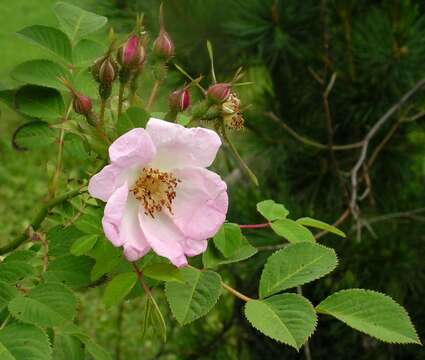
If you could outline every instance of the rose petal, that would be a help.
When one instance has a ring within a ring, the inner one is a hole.
[[[181,181],[177,186],[177,194],[172,205],[173,215],[173,221],[187,238],[195,240],[204,240],[215,235],[225,220],[228,206],[227,186],[218,175],[206,169],[200,168],[186,168],[173,171],[173,174]]]
[[[146,128],[154,143],[157,151],[157,155],[152,164],[152,167],[156,167],[162,170],[166,170],[191,166],[207,167],[211,165],[215,158],[221,143],[219,136],[214,131],[200,127],[194,128],[186,128],[180,125],[157,119],[151,118],[148,122]]]
[[[120,173],[121,169],[117,166],[112,164],[106,166],[98,173],[91,177],[88,187],[88,191],[91,196],[106,202],[117,188],[117,179]]]
[[[204,253],[206,250],[208,245],[208,241],[206,240],[200,240],[186,239],[184,246],[184,251],[187,256],[195,256]]]
[[[114,246],[120,246],[124,243],[120,237],[120,228],[121,222],[123,217],[127,202],[129,191],[127,182],[126,182],[115,191],[109,199],[105,207],[102,222],[103,227],[106,237],[111,241]]]
[[[142,208],[139,212],[139,220],[147,241],[154,251],[159,255],[167,258],[175,265],[179,267],[186,265],[187,261],[184,255],[183,245],[185,242],[185,237],[171,219],[165,212],[159,212],[154,215],[154,218],[144,213]]]
[[[111,162],[116,164],[121,167],[127,167],[136,165],[140,166],[144,166],[151,162],[154,158],[156,153],[155,147],[149,135],[144,128],[135,128],[124,134],[114,141],[109,148],[109,155]]]
[[[138,201],[129,193],[127,181],[115,191],[106,204],[102,221],[104,231],[107,238],[111,241],[114,246],[124,246],[124,253],[128,260],[135,261],[145,255],[151,249],[141,229],[138,217],[138,213],[140,205]]]

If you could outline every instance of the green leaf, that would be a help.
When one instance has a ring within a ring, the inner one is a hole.
[[[149,322],[155,332],[158,329],[164,343],[166,343],[167,339],[167,332],[165,320],[161,311],[154,297],[153,296],[149,296],[146,305],[147,307],[149,303],[151,303],[151,307],[150,305],[151,310],[148,314],[149,318]]]
[[[77,239],[72,245],[70,250],[71,254],[76,255],[74,256],[79,256],[87,254],[95,245],[99,238],[100,237],[96,234],[88,234],[90,235],[85,235]]]
[[[91,280],[95,281],[107,273],[112,271],[121,263],[122,259],[122,251],[119,249],[114,247],[110,242],[103,238],[99,240],[96,244],[94,248],[88,255],[94,258],[96,262],[91,271],[90,276]]]
[[[0,280],[10,284],[15,283],[33,275],[34,271],[33,267],[29,264],[23,261],[10,261],[6,262],[0,263]]]
[[[16,104],[19,111],[27,115],[49,121],[54,121],[64,115],[64,104],[62,96],[57,90],[43,87],[29,85],[21,88],[16,95]]]
[[[64,148],[64,152],[65,156],[71,159],[74,159],[78,161],[87,161],[89,158],[89,150],[86,146],[86,144],[82,137],[75,134],[69,133],[65,135],[64,141],[65,145]]]
[[[308,217],[302,217],[304,218],[297,219],[296,222],[302,225],[319,229],[332,233],[345,238],[346,236],[344,232],[333,226],[321,221]]]
[[[18,295],[18,292],[16,288],[7,283],[3,281],[0,281],[0,311],[4,310],[5,305],[6,307],[10,301]]]
[[[50,125],[44,121],[40,121],[32,121],[24,124],[17,129],[14,134],[13,141],[14,145],[20,149],[25,150],[35,150],[49,146],[50,146],[56,141],[57,137],[57,131],[48,126]]]
[[[18,34],[36,44],[40,46],[49,50],[55,54],[70,62],[72,57],[71,54],[72,53],[71,46],[69,39],[63,32],[58,29],[51,27],[40,25],[34,25],[25,28],[19,31]]]
[[[273,230],[276,234],[285,238],[291,243],[308,242],[315,242],[315,239],[312,233],[306,228],[294,221],[289,219],[279,219],[272,223],[271,226]]]
[[[285,218],[289,215],[289,211],[286,209],[284,205],[276,203],[275,201],[271,200],[266,200],[259,202],[257,205],[257,211],[262,215],[269,221],[274,221],[280,219]]]
[[[49,340],[44,331],[35,326],[27,324],[14,323],[7,326],[0,331],[0,344],[3,345],[0,349],[1,360],[7,360],[11,359],[16,360],[51,360],[51,350]]]
[[[101,225],[102,213],[99,209],[86,209],[85,213],[73,224],[77,229],[86,234],[97,234],[101,235],[103,233]]]
[[[3,260],[4,262],[15,261],[28,261],[33,258],[34,258],[36,254],[37,253],[31,250],[15,250],[15,251],[11,253]]]
[[[156,264],[150,265],[143,269],[143,274],[147,277],[157,280],[162,281],[172,281],[183,282],[183,278],[181,274],[179,269],[172,265],[168,263],[160,263]]]
[[[70,4],[62,2],[57,2],[54,7],[54,11],[61,27],[69,37],[74,44],[79,39],[102,28],[107,22],[107,18],[82,9]]]
[[[117,131],[119,136],[134,128],[144,128],[146,125],[150,117],[149,113],[138,107],[129,107],[126,112],[121,115],[117,123]]]
[[[133,272],[125,272],[127,273],[122,273],[115,276],[107,285],[104,293],[103,298],[104,303],[108,306],[114,305],[120,303],[130,292],[137,282],[137,275]]]
[[[315,330],[317,323],[317,317],[314,308],[308,300],[300,295],[289,293],[288,294],[276,295],[264,300],[251,300],[246,303],[245,308],[245,315],[252,326],[267,336],[273,339],[291,346],[298,350],[305,343]]]
[[[0,345],[0,358],[4,360],[16,360],[16,359],[1,342]]]
[[[330,315],[345,323],[351,327],[385,342],[405,344],[410,343],[422,344],[408,315],[405,309],[388,296],[381,293],[369,290],[357,289],[341,290],[331,295],[321,302],[316,308],[317,312]]]
[[[59,81],[58,77],[61,76],[67,77],[69,73],[67,70],[58,64],[49,60],[41,59],[37,60],[32,60],[20,64],[11,72],[11,76],[16,80],[25,83],[61,90],[65,90],[67,88]]]
[[[61,334],[55,334],[54,342],[53,355],[53,359],[58,360],[84,360],[85,358],[83,345],[80,340],[73,336]]]
[[[77,326],[73,324],[69,324],[61,329],[63,334],[72,335],[78,339],[84,344],[85,348],[90,355],[96,360],[112,360],[112,359],[106,350],[105,350],[93,341],[82,329]]]
[[[77,335],[77,339],[78,338],[84,343],[86,351],[92,356],[94,360],[112,360],[112,359],[108,352],[88,337],[80,336],[82,335]]]
[[[61,226],[55,226],[48,231],[47,236],[47,240],[49,244],[49,252],[48,250],[49,257],[58,257],[66,255],[70,252],[70,249],[74,241],[85,234],[79,230],[74,226],[65,227]]]
[[[177,320],[182,325],[187,324],[207,314],[217,302],[221,292],[221,278],[217,273],[210,271],[202,271],[192,268],[182,268],[180,271],[186,283],[166,282],[166,296],[173,314]]]
[[[48,270],[43,276],[46,281],[59,282],[73,288],[78,288],[86,286],[91,283],[90,274],[94,261],[90,258],[86,256],[81,256],[65,255],[49,262]]]
[[[243,236],[240,228],[237,224],[229,223],[225,223],[219,230],[213,239],[215,245],[220,251],[224,256],[225,258],[229,258],[233,256],[238,250],[242,243]]]
[[[75,311],[77,300],[71,291],[64,286],[58,283],[42,283],[31,290],[25,297],[21,295],[16,297],[10,302],[8,307],[11,314],[16,318],[24,322],[31,323],[35,325],[50,327],[63,325],[66,321],[72,321]]]
[[[260,282],[260,297],[263,298],[293,287],[307,283],[322,277],[334,270],[338,262],[337,257],[334,250],[318,244],[308,243],[291,244],[271,255],[268,259],[263,270]]]
[[[88,39],[84,39],[79,41],[73,50],[73,63],[77,66],[86,66],[90,65],[99,57],[103,55],[105,51],[105,47],[101,44],[97,42]]]
[[[176,122],[181,125],[186,126],[190,123],[191,119],[192,118],[182,113],[178,113],[177,116]]]
[[[255,247],[251,245],[245,237],[242,237],[242,242],[238,249],[232,257],[228,258],[224,258],[220,252],[215,246],[214,241],[209,241],[207,251],[203,253],[202,260],[203,264],[205,268],[214,268],[219,265],[223,265],[241,261],[245,260],[255,255],[258,251]]]

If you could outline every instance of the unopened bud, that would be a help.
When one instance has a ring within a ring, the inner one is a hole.
[[[76,113],[87,116],[91,113],[92,107],[92,103],[89,97],[83,95],[78,93],[74,93],[73,96],[74,96],[73,101],[73,108]]]
[[[190,105],[190,93],[187,87],[184,87],[186,88],[176,90],[171,93],[169,97],[169,104],[171,109],[178,112],[182,112],[187,109]]]
[[[139,37],[135,35],[132,35],[123,46],[120,47],[117,54],[117,62],[124,67],[129,68],[133,68],[139,65],[140,61],[141,53],[141,46]],[[144,56],[144,50],[143,53]]]
[[[174,54],[174,45],[169,35],[166,31],[162,29],[154,42],[153,49],[153,54],[159,58],[167,60],[171,58]]]
[[[231,93],[231,85],[227,83],[218,83],[213,85],[212,85],[208,88],[207,92],[207,96],[210,101],[217,103],[222,103],[226,101],[229,97]]]
[[[116,62],[109,56],[103,57],[97,60],[92,67],[92,74],[95,80],[100,83],[105,85],[109,85],[115,80],[117,76],[118,68]]]

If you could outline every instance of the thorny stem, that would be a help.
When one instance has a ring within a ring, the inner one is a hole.
[[[134,270],[144,291],[145,291],[146,295],[152,297],[152,294],[150,289],[146,284],[144,280],[144,276],[142,271],[141,271],[136,263],[133,262],[131,263]]]
[[[103,128],[105,114],[106,102],[102,97],[100,100],[100,107],[99,116],[98,125],[102,130]]]
[[[149,111],[154,102],[160,85],[160,81],[158,80],[156,80],[153,85],[148,101],[146,107],[146,111]]]
[[[247,302],[251,300],[253,300],[252,299],[245,295],[241,293],[235,289],[223,282],[221,282],[222,287],[235,296],[244,301]]]
[[[50,200],[43,205],[37,214],[30,226],[17,238],[13,241],[1,247],[0,248],[0,255],[5,254],[15,249],[23,243],[28,239],[28,230],[32,228],[35,232],[38,229],[48,214],[49,210],[50,210],[56,206],[61,204],[69,199],[79,195],[86,191],[84,186],[75,189],[70,191]]]
[[[60,130],[58,149],[58,153],[55,171],[51,181],[51,183],[49,191],[49,199],[50,199],[54,198],[57,190],[60,175],[62,166],[63,159],[64,143],[65,129],[62,127]],[[72,109],[72,101],[71,101],[68,107],[63,120],[63,123],[67,121],[69,116]]]
[[[11,317],[11,314],[9,313],[5,320],[3,322],[0,327],[0,330],[4,330],[3,329],[7,324],[9,321]]]
[[[254,184],[255,186],[259,186],[259,184],[258,180],[256,176],[241,157],[236,148],[228,136],[226,130],[226,128],[223,124],[222,129],[222,134],[224,139],[228,145],[229,145],[230,149],[235,157],[239,162],[243,169]]]
[[[241,229],[246,228],[264,228],[269,227],[272,225],[269,223],[263,223],[259,224],[253,224],[239,225],[239,226]]]
[[[125,81],[120,83],[118,98],[118,103],[117,116],[118,120],[122,112],[123,103],[124,93],[126,85]]]

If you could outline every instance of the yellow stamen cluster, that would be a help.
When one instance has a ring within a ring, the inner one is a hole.
[[[173,201],[176,196],[176,187],[180,181],[172,173],[166,172],[162,172],[157,169],[149,168],[144,168],[141,173],[141,174],[136,182],[130,190],[137,200],[141,202],[144,208],[144,213],[154,218],[154,214],[161,211],[163,208],[167,208],[172,214],[172,205]]]

